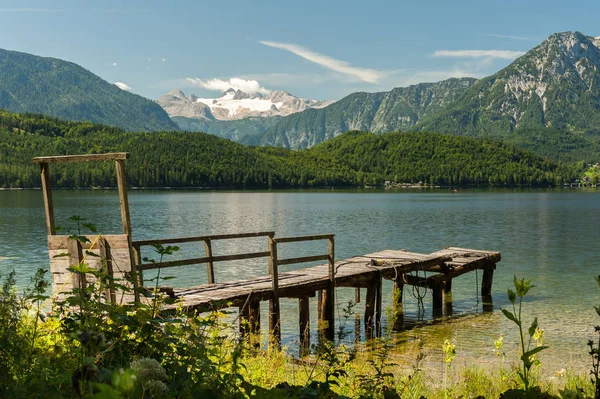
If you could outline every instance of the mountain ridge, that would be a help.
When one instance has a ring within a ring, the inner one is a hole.
[[[121,127],[127,130],[178,130],[177,125],[171,121],[166,112],[152,101],[140,96],[123,90],[115,85],[105,81],[93,73],[74,63],[50,57],[43,57],[21,52],[0,49],[0,108],[15,112],[24,112],[39,113],[74,121],[88,121]]]

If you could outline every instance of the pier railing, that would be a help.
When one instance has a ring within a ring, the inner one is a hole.
[[[215,235],[177,238],[143,240],[133,241],[132,244],[134,251],[134,259],[137,271],[141,274],[145,270],[200,264],[206,264],[207,270],[207,279],[209,284],[215,284],[214,263],[228,261],[252,259],[271,256],[271,251],[246,253],[223,255],[216,256],[213,254],[212,241],[250,238],[263,237],[273,238],[275,233],[271,231],[265,232]],[[205,257],[160,262],[156,263],[141,263],[141,247],[146,246],[190,243],[192,242],[204,242]]]

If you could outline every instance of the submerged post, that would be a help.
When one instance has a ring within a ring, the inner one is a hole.
[[[299,320],[300,342],[300,357],[307,356],[310,352],[310,321],[309,296],[303,296],[298,299],[299,311]]]

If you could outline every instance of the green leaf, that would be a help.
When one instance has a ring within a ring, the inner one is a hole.
[[[61,254],[54,255],[53,258],[66,257],[70,256],[70,254],[68,253],[59,253]]]
[[[74,215],[68,218],[73,221],[83,221],[87,219],[83,218],[79,217],[81,216]]]
[[[94,257],[99,257],[101,256],[88,250],[86,250],[85,253],[86,255]]]
[[[505,309],[501,309],[501,310],[506,317],[510,320],[517,324],[519,326],[521,325],[520,321],[517,320],[513,313]]]
[[[536,316],[534,319],[534,320],[531,325],[528,331],[529,334],[532,338],[535,333],[536,329],[538,326],[538,320]]]
[[[87,228],[92,232],[97,232],[97,230],[96,228],[93,224],[89,223],[83,223],[82,226]]]
[[[515,304],[516,299],[516,295],[515,292],[510,289],[508,289],[508,297],[511,303],[514,304]]]
[[[594,306],[594,308],[599,316],[600,316],[600,307],[598,307]]]
[[[529,360],[531,357],[532,356],[542,351],[543,350],[548,348],[548,346],[540,346],[524,353],[521,357],[521,358],[525,363],[526,359],[529,363],[530,362]]]

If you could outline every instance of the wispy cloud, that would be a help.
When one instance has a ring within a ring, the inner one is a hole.
[[[435,57],[467,58],[471,58],[506,59],[511,60],[516,58],[526,53],[520,51],[498,50],[438,50],[431,54]]]
[[[367,83],[378,83],[385,75],[385,73],[377,70],[351,66],[348,62],[336,59],[313,51],[299,45],[269,41],[260,41],[261,44],[271,47],[288,51],[300,57],[334,71]]]
[[[269,94],[271,91],[261,86],[257,80],[247,80],[234,77],[228,80],[216,79],[212,79],[205,81],[198,78],[186,78],[187,81],[195,85],[211,91],[219,91],[224,92],[230,89],[240,90],[246,93],[253,94],[257,93],[264,94]]]
[[[515,36],[499,34],[493,34],[489,33],[484,35],[494,37],[500,38],[504,38],[507,39],[523,41],[537,41],[537,39],[527,37]]]
[[[122,82],[115,82],[114,84],[121,89],[129,92],[133,90],[131,87],[126,84]]]
[[[113,66],[115,67],[119,65],[118,64],[117,62],[113,62],[112,65]]]

